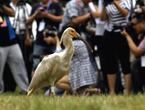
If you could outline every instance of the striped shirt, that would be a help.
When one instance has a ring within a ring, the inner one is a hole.
[[[123,16],[118,10],[116,6],[114,4],[110,4],[106,6],[106,10],[107,18],[108,16],[106,23],[107,21],[105,28],[105,30],[110,31],[114,30],[113,29],[113,23],[122,24],[126,24],[127,23],[129,19],[130,13],[127,15],[128,16]],[[123,0],[120,2],[120,6],[128,10],[130,11],[128,12],[130,12],[131,6],[131,1],[129,0]],[[118,31],[120,31],[119,29]]]
[[[80,40],[73,40],[74,46],[74,52],[73,56],[71,60],[71,66],[69,72],[69,81],[72,89],[75,95],[77,89],[81,88],[80,87],[92,85],[97,83],[97,81],[94,69],[92,65],[90,60],[88,51],[86,45]],[[62,51],[63,51],[61,47],[57,47],[56,49],[56,53],[58,53]]]
[[[145,50],[145,35],[142,39],[141,36],[142,38],[142,34],[140,34],[138,38],[140,40],[141,40],[139,46],[138,44],[138,48],[142,49],[140,50]]]
[[[69,72],[69,81],[71,86],[74,93],[75,94],[77,89],[81,88],[80,87],[92,85],[97,83],[97,79],[96,78],[94,69],[90,60],[88,51],[86,45],[80,40],[75,40],[73,41],[74,45],[74,54],[71,61],[71,66]]]
[[[62,22],[62,26],[64,26],[66,23],[71,22],[72,22],[72,17],[76,17],[81,16],[87,13],[88,13],[88,6],[84,5],[85,4],[81,1],[83,0],[73,0],[69,1],[66,5],[65,10],[63,16]]]

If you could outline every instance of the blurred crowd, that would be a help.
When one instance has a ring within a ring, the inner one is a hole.
[[[30,5],[23,0],[12,0],[9,2],[2,0],[0,2],[0,35],[1,33],[0,42],[0,93],[7,92],[14,92],[17,86],[20,88],[19,94],[27,94],[27,89],[38,65],[40,63],[44,56],[57,52],[63,51],[64,47],[60,45],[59,41],[64,30],[68,27],[72,27],[89,43],[93,50],[93,54],[80,40],[73,39],[75,49],[74,52],[69,73],[60,80],[55,86],[55,91],[56,95],[75,94],[83,95],[94,94],[99,94],[99,93],[112,95],[119,94],[123,94],[127,95],[132,94],[144,93],[145,81],[145,34],[145,0],[39,0],[41,1]],[[45,92],[45,96],[49,95],[50,86],[41,89]]]

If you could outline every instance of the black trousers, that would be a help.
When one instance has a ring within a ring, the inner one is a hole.
[[[103,36],[92,36],[92,43],[93,45],[97,45],[97,55],[99,56],[100,62],[101,70],[98,71],[102,73],[99,73],[103,75],[102,76],[103,79],[98,81],[97,88],[101,88],[102,92],[105,93],[109,93],[108,81],[107,76],[107,68],[105,56],[104,49],[104,40]],[[117,71],[117,76],[115,90],[116,94],[123,93],[123,89],[124,89],[121,83],[121,80],[119,67],[116,68],[118,68]]]
[[[143,87],[145,87],[145,67],[141,67],[141,58],[137,58],[132,62],[131,67],[132,81],[132,87],[133,93],[137,94],[138,93],[140,92],[143,93]]]

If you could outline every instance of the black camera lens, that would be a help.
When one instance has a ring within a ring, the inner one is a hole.
[[[142,0],[137,0],[136,4],[141,5],[139,6],[144,6],[144,1]]]
[[[46,33],[46,37],[50,37],[48,36],[52,37],[55,37],[55,34],[53,33]]]
[[[55,37],[55,33],[59,33],[58,32],[55,26],[47,25],[45,29],[44,28],[45,33],[45,37],[50,37],[48,36],[52,37]]]
[[[47,37],[51,36],[49,37],[55,37],[55,35],[56,31],[45,29],[45,36]]]
[[[45,10],[42,6],[40,9],[40,11],[44,11]]]

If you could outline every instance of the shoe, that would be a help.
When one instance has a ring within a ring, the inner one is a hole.
[[[27,92],[22,90],[21,91],[20,89],[19,94],[23,95],[27,95]]]
[[[101,90],[98,88],[89,88],[91,89],[86,89],[83,94],[83,96],[89,96],[97,94],[97,95],[100,94]]]

